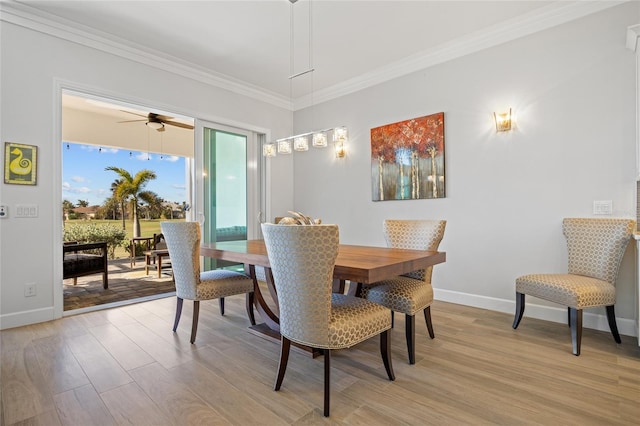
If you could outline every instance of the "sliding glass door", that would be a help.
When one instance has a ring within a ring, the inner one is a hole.
[[[196,219],[203,224],[203,242],[245,240],[250,236],[255,238],[260,208],[259,161],[256,136],[251,132],[217,125],[210,123],[205,123],[202,128],[203,143],[202,148],[203,167],[202,172],[203,203]],[[204,258],[205,271],[221,267],[231,268],[235,266],[227,262]]]

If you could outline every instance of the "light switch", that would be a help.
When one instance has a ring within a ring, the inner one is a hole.
[[[38,217],[38,205],[32,204],[16,204],[15,217],[18,218],[33,218]]]
[[[607,200],[605,201],[594,201],[593,204],[593,214],[596,215],[611,215],[612,213],[612,202],[611,200]]]

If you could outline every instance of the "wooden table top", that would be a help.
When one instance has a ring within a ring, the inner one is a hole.
[[[382,247],[351,245],[340,244],[334,271],[334,278],[364,283],[371,283],[435,265],[446,261],[446,252],[386,248]],[[265,267],[270,267],[264,240],[243,240],[201,244],[200,252],[202,256]]]

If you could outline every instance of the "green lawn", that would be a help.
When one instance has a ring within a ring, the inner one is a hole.
[[[146,236],[153,237],[153,235],[161,233],[160,222],[171,221],[166,219],[158,219],[150,220],[140,219],[141,236],[146,237]],[[109,224],[121,228],[122,224],[122,220],[69,220],[64,222],[67,224],[79,225],[86,224]],[[126,238],[124,244],[128,246],[128,242],[133,235],[133,220],[125,220],[125,224]],[[129,257],[128,251],[123,247],[117,247],[115,251],[115,257],[118,258]],[[181,222],[185,219],[174,219],[175,222]]]

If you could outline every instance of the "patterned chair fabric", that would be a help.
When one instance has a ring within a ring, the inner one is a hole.
[[[431,323],[430,306],[433,301],[433,289],[431,285],[432,272],[433,268],[424,269],[362,287],[362,297],[380,304],[396,312],[404,313],[406,317],[406,333],[410,364],[415,364],[415,314],[422,310],[424,313],[430,337],[434,337],[433,328]],[[385,220],[383,226],[386,241],[388,247],[419,250],[437,250],[444,235],[446,220]]]
[[[610,327],[615,340],[619,342],[613,307],[616,300],[615,284],[620,264],[629,240],[635,228],[635,221],[626,219],[576,218],[564,218],[563,223],[563,233],[566,238],[568,253],[568,274],[531,274],[516,278],[516,317],[512,328],[517,328],[524,311],[524,294],[568,306],[570,315],[575,315],[577,321],[581,322],[582,309],[606,305]],[[581,328],[572,331],[574,355],[579,355]],[[579,324],[569,321],[572,328]]]
[[[333,269],[338,252],[339,234],[337,225],[292,226],[261,224],[278,298],[280,329],[282,340],[281,359],[275,389],[278,390],[283,379],[291,341],[300,344],[325,350],[325,417],[329,413],[327,372],[331,349],[347,348],[374,336],[381,335],[381,352],[390,380],[394,379],[391,363],[388,331],[391,326],[390,310],[362,298],[332,293]]]
[[[194,304],[202,300],[219,299],[223,315],[223,301],[225,297],[246,293],[248,297],[252,297],[253,291],[253,280],[247,276],[237,272],[225,270],[216,270],[200,272],[200,257],[199,250],[201,238],[200,233],[200,225],[196,222],[161,222],[161,227],[167,246],[172,263],[178,306],[174,328],[175,332],[180,316],[183,299],[193,300]],[[194,308],[194,320],[191,344],[195,339],[195,330],[197,326],[197,312]],[[253,311],[247,313],[254,324]]]

